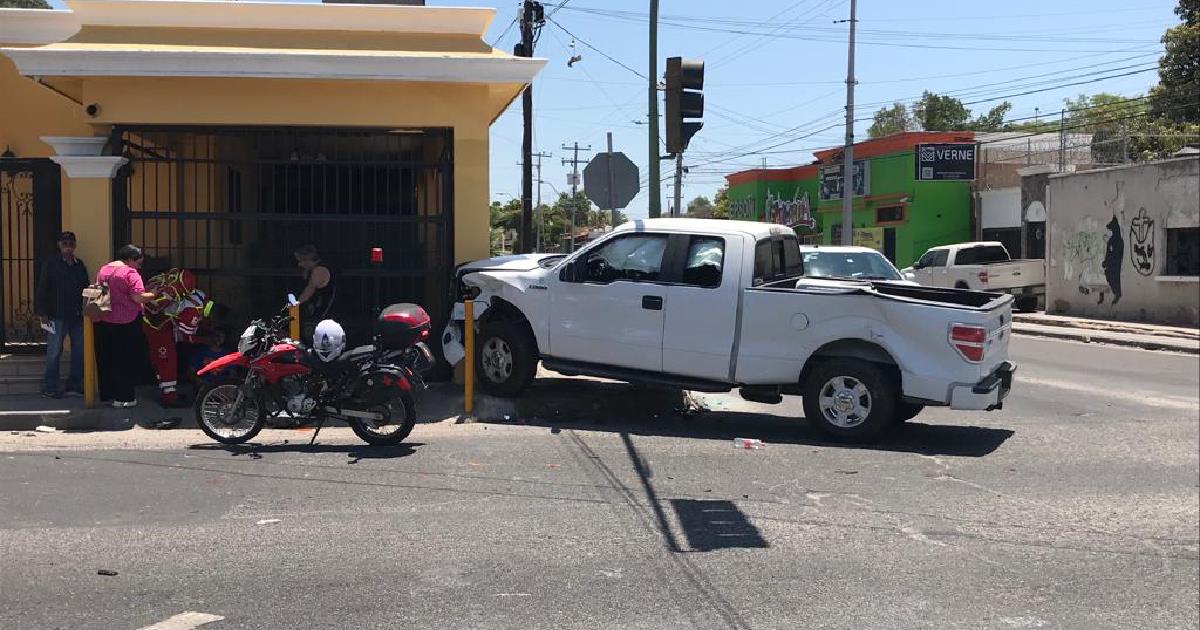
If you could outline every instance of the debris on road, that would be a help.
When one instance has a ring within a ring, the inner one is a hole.
[[[119,572],[112,570],[105,569],[101,569],[97,571],[97,575],[106,576],[117,576]]]
[[[281,522],[281,519],[273,518],[269,519],[264,519],[257,521],[257,525],[263,525],[277,523]]]
[[[159,430],[163,430],[175,428],[182,424],[182,417],[169,417],[157,421],[153,421],[147,425],[147,428]]]
[[[765,447],[765,443],[758,439],[748,438],[742,438],[741,437],[733,439],[733,444],[735,448],[750,450],[757,450]]]
[[[55,427],[46,425],[40,425],[34,428],[36,432],[49,433],[53,433],[58,431]]]

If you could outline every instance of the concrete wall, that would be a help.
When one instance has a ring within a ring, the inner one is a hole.
[[[1166,276],[1167,228],[1200,228],[1200,159],[1188,158],[1048,177],[1048,222],[1047,312],[1108,319],[1200,325],[1200,277]]]

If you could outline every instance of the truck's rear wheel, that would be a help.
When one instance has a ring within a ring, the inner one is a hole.
[[[922,412],[925,406],[921,404],[898,401],[896,405],[895,417],[894,418],[896,423],[900,423],[905,422],[914,418]]]
[[[536,345],[527,330],[512,322],[501,321],[482,324],[478,335],[475,362],[478,379],[481,389],[488,394],[504,397],[514,397],[521,393],[532,381],[536,373],[537,360]]]
[[[842,441],[866,441],[876,437],[892,425],[896,416],[897,391],[893,382],[881,368],[871,362],[854,359],[833,359],[816,366],[809,375],[803,390],[803,402],[806,420],[815,428],[829,436]]]

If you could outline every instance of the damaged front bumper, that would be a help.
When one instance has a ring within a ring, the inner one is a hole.
[[[465,356],[464,324],[465,320],[465,307],[463,302],[456,302],[453,307],[450,318],[442,333],[441,338],[443,357],[452,366],[457,365]],[[476,322],[489,307],[488,302],[481,300],[474,300],[474,315]]]

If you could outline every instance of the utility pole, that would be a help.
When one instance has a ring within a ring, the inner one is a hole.
[[[575,215],[578,209],[576,205],[577,194],[579,178],[579,165],[587,162],[579,159],[579,150],[591,151],[590,145],[586,147],[580,147],[577,141],[570,145],[562,145],[563,151],[572,151],[572,159],[562,158],[562,165],[570,164],[572,166],[571,185],[571,193],[569,217],[569,251],[573,253],[575,246]]]
[[[650,0],[648,31],[649,36],[648,81],[648,180],[649,187],[648,212],[649,219],[661,217],[661,199],[659,157],[660,159],[659,135],[657,74],[657,36],[659,0]]]
[[[1058,166],[1058,172],[1061,173],[1065,171],[1066,130],[1065,129],[1065,108],[1060,111],[1060,128],[1059,126],[1060,144]]]
[[[533,87],[532,82],[524,90],[522,102],[523,119],[522,166],[522,210],[519,234],[519,253],[527,253],[532,251],[531,243],[533,236],[532,146],[532,133]],[[535,25],[539,26],[544,21],[542,4],[530,0],[523,0],[519,17],[520,25],[521,41],[514,52],[516,56],[533,57]]]
[[[842,177],[842,228],[841,245],[852,245],[853,207],[853,197],[854,187],[853,183],[854,105],[854,96],[855,76],[854,69],[856,22],[856,0],[851,0],[851,10],[849,22],[848,66],[846,83],[847,87],[844,162]]]
[[[542,248],[542,242],[544,218],[541,211],[542,204],[541,199],[541,192],[544,181],[541,174],[542,170],[542,158],[548,157],[552,157],[552,153],[541,152],[531,154],[536,160],[533,167],[536,169],[536,198],[534,202],[534,217],[536,221],[536,246],[534,251],[540,252]],[[523,163],[517,165],[523,166]]]
[[[683,165],[683,154],[678,152],[675,156],[674,204],[674,209],[673,216],[679,217],[683,215],[681,204],[681,189],[684,170]]]
[[[614,172],[612,166],[613,143],[612,138],[612,132],[606,132],[607,148],[607,152],[606,156],[608,171],[608,209],[610,213],[609,222],[611,227],[615,227],[615,203],[613,203],[615,192]]]

